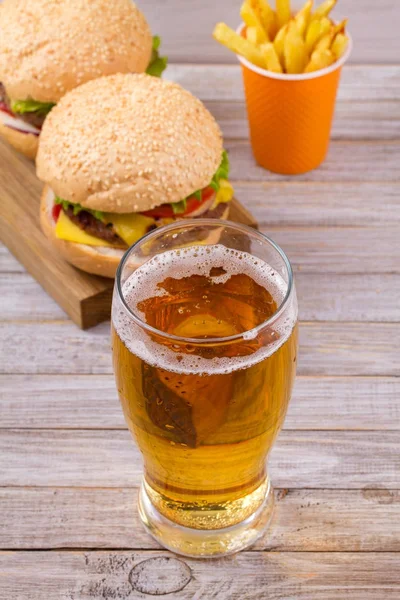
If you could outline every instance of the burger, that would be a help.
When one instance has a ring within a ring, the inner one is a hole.
[[[149,231],[179,219],[201,217],[227,219],[233,190],[228,180],[229,164],[218,125],[201,101],[177,84],[143,74],[118,74],[93,80],[66,94],[46,119],[41,133],[37,158],[37,175],[45,184],[41,200],[41,225],[45,234],[66,260],[84,271],[113,278],[120,260],[127,249]]]
[[[90,80],[106,75],[117,73],[144,73],[160,76],[166,65],[166,59],[159,56],[160,37],[152,37],[146,19],[131,0],[5,0],[0,5],[0,134],[16,148],[30,158],[34,158],[37,151],[38,140],[45,118],[66,92]]]

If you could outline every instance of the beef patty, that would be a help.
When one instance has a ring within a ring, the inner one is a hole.
[[[96,237],[104,240],[119,247],[126,248],[127,244],[120,238],[114,230],[112,224],[106,224],[95,217],[90,213],[84,210],[79,212],[80,213],[74,216],[73,207],[68,207],[65,212],[69,219],[76,224],[79,228]]]
[[[90,212],[83,210],[76,215],[74,215],[73,207],[69,206],[66,210],[63,209],[69,219],[81,229],[85,231],[89,234],[121,248],[127,248],[127,244],[118,236],[113,227],[112,223],[107,224],[93,216]],[[211,209],[202,215],[203,218],[221,218],[226,209],[226,204],[219,204],[215,209]],[[196,231],[196,239],[206,239],[209,233],[205,228],[204,231]],[[147,232],[151,231],[162,225],[162,219],[158,222],[149,226]],[[190,232],[187,232],[188,237],[187,242],[191,241],[190,238]]]
[[[46,116],[40,115],[34,112],[22,114],[17,114],[12,112],[11,108],[11,104],[5,89],[4,85],[0,81],[0,103],[4,104],[8,111],[16,117],[29,124],[41,130]]]

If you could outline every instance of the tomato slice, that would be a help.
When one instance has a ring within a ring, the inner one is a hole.
[[[6,104],[2,102],[0,102],[0,111],[4,112],[10,115],[11,116],[15,117],[15,115],[14,114]]]
[[[62,208],[61,204],[55,204],[53,205],[52,214],[53,218],[55,222],[57,222]]]
[[[202,196],[200,201],[195,196],[191,196],[187,198],[186,204],[186,208],[185,212],[180,214],[176,215],[173,211],[171,204],[164,204],[151,210],[140,213],[142,214],[155,219],[164,218],[168,218],[183,217],[188,215],[198,209],[202,204],[210,199],[214,193],[214,189],[210,186],[202,189]]]

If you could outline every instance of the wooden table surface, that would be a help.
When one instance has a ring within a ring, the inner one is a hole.
[[[199,23],[201,15],[209,28],[234,3],[199,2],[189,15],[182,0],[149,4],[150,20],[164,35],[166,48],[175,62],[167,75],[199,95],[220,121],[230,155],[237,196],[255,214],[263,230],[284,247],[293,263],[299,295],[301,323],[299,372],[287,420],[272,455],[270,466],[278,500],[273,525],[267,535],[251,550],[227,559],[213,561],[179,560],[159,548],[140,526],[135,506],[141,470],[139,454],[130,438],[118,403],[111,369],[109,323],[82,333],[2,246],[0,250],[1,345],[0,352],[0,600],[36,600],[151,599],[155,594],[178,600],[298,600],[399,600],[400,594],[400,99],[399,9],[397,0],[342,0],[343,11],[353,16],[355,39],[354,62],[344,70],[329,156],[321,169],[300,177],[288,178],[273,175],[254,165],[248,140],[239,66],[216,64],[230,58],[209,41]],[[176,7],[176,35],[172,33],[171,4]]]

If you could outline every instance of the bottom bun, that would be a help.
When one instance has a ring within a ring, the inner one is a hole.
[[[41,198],[40,221],[42,230],[58,251],[69,263],[80,269],[89,273],[109,278],[115,278],[116,272],[119,264],[124,254],[124,250],[100,246],[92,246],[66,241],[58,238],[55,233],[55,227],[56,223],[53,218],[52,213],[55,195],[49,186],[46,185],[43,190]],[[208,244],[214,244],[218,243],[221,233],[221,228],[216,228],[209,236],[206,240]],[[220,219],[227,219],[229,212],[229,204]]]
[[[0,122],[0,135],[12,146],[27,157],[33,161],[36,157],[38,146],[39,136],[27,133],[23,133],[5,125]]]
[[[110,278],[114,278],[120,261],[124,254],[124,250],[100,246],[92,246],[66,241],[58,238],[55,233],[55,222],[52,215],[55,195],[49,186],[45,186],[42,193],[41,202],[40,221],[43,232],[56,248],[61,255],[71,264],[80,269],[89,273]]]

